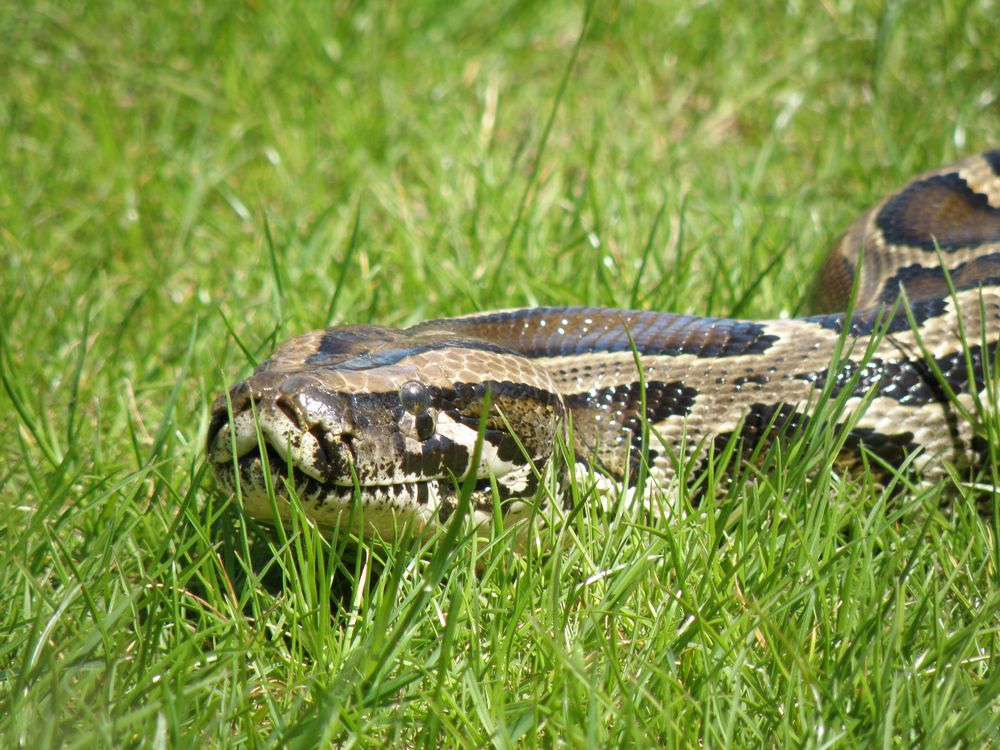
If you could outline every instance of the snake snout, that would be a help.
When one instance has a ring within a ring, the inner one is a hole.
[[[213,408],[213,417],[208,438],[208,455],[219,471],[231,471],[234,453],[240,462],[259,453],[261,448],[272,453],[272,469],[280,470],[289,466],[321,482],[331,481],[349,473],[351,433],[350,416],[342,397],[319,389],[308,375],[282,375],[278,373],[261,372],[235,386],[226,397],[219,398]]]

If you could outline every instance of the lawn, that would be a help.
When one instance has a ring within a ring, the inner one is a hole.
[[[856,214],[921,170],[1000,144],[1000,89],[994,2],[601,3],[500,1],[392,3],[147,3],[26,0],[0,11],[0,658],[0,747],[356,746],[973,747],[1000,742],[1000,520],[979,514],[955,481],[886,493],[862,477],[820,478],[805,471],[831,449],[819,430],[708,505],[660,524],[625,515],[595,515],[586,504],[562,523],[543,529],[544,553],[514,554],[505,535],[360,546],[299,524],[283,533],[251,522],[211,481],[203,453],[210,402],[288,335],[346,321],[398,325],[490,308],[545,304],[588,304],[750,317],[800,313],[826,249]]]

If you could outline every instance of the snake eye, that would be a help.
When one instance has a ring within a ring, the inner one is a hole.
[[[428,389],[421,383],[413,379],[402,384],[399,392],[400,402],[404,410],[413,415],[421,415],[429,409],[431,398]]]

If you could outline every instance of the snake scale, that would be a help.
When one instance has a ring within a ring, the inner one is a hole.
[[[597,486],[634,486],[643,464],[649,468],[645,488],[676,495],[679,483],[697,483],[716,456],[732,445],[737,457],[747,460],[780,433],[797,431],[815,416],[819,394],[845,402],[846,410],[831,427],[845,431],[838,462],[854,470],[907,465],[921,477],[940,477],[950,465],[965,473],[987,463],[990,451],[977,416],[989,396],[1000,337],[1000,149],[919,176],[861,216],[835,246],[824,267],[817,296],[826,310],[845,310],[855,288],[854,313],[828,312],[792,319],[761,321],[709,318],[657,312],[581,307],[543,307],[483,313],[422,323],[403,330],[362,324],[315,331],[285,341],[254,373],[214,401],[207,443],[209,458],[224,489],[239,490],[246,512],[260,520],[274,519],[268,484],[275,488],[279,515],[288,516],[287,487],[293,484],[307,514],[323,526],[390,538],[406,526],[427,530],[446,522],[456,506],[459,487],[468,477],[475,524],[486,527],[498,508],[507,520],[522,516],[542,496],[538,485],[551,465],[554,446],[571,435],[576,471],[597,477]],[[592,497],[602,503],[622,493],[597,491]]]

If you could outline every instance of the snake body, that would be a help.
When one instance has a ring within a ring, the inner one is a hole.
[[[827,309],[844,310],[855,288],[854,313],[829,312],[787,320],[750,321],[604,308],[547,307],[491,312],[427,322],[403,330],[360,324],[317,331],[294,337],[214,403],[207,450],[223,487],[239,491],[248,514],[271,521],[275,496],[279,514],[288,515],[288,487],[293,485],[307,513],[323,526],[391,537],[405,526],[430,527],[447,522],[464,481],[474,482],[471,499],[476,524],[489,525],[497,509],[512,520],[530,509],[559,440],[571,440],[576,470],[597,477],[599,484],[632,486],[645,468],[645,490],[675,493],[679,485],[698,483],[717,456],[729,450],[746,460],[783,433],[795,433],[812,419],[830,419],[816,404],[839,399],[843,407],[827,428],[842,433],[839,460],[845,467],[908,467],[930,479],[953,467],[963,472],[983,465],[991,454],[979,421],[983,403],[996,402],[994,371],[1000,334],[1000,153],[999,149],[920,176],[861,216],[835,246],[823,270],[818,297]]]

